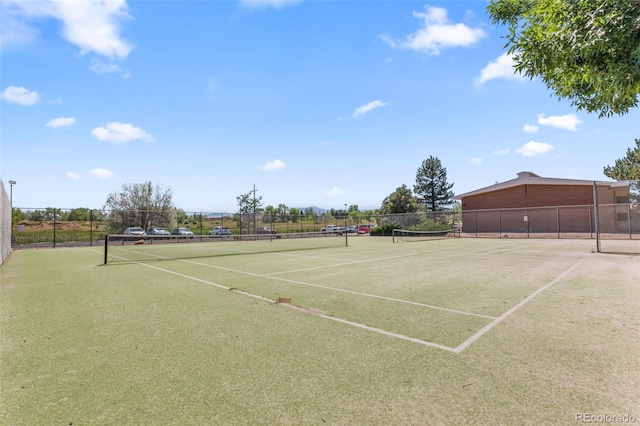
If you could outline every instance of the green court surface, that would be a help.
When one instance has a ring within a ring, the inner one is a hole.
[[[0,423],[13,425],[58,424],[489,424],[576,424],[591,415],[630,416],[640,423],[640,256],[595,253],[593,240],[527,240],[446,238],[429,241],[392,243],[390,238],[358,236],[345,240],[333,238],[167,244],[110,245],[105,266],[103,247],[65,248],[14,251],[0,270],[1,390]]]

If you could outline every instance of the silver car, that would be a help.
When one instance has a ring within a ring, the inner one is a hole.
[[[147,231],[147,235],[170,235],[170,233],[167,229],[160,227],[152,227]]]
[[[189,236],[193,236],[194,234],[192,231],[187,228],[184,228],[180,227],[175,229],[171,232],[172,235]]]
[[[211,235],[231,235],[231,232],[229,228],[225,226],[216,226],[208,233]]]
[[[138,227],[129,227],[124,230],[123,234],[128,235],[132,235],[141,236],[146,235],[146,233],[142,228]]]

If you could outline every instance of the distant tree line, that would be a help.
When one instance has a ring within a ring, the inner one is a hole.
[[[431,156],[422,162],[416,172],[416,181],[411,189],[404,183],[383,200],[380,209],[361,211],[357,205],[351,205],[346,209],[332,209],[320,214],[310,206],[304,209],[289,207],[284,204],[262,206],[262,196],[256,196],[256,189],[237,196],[238,208],[238,215],[235,220],[240,220],[239,214],[259,213],[265,223],[288,222],[295,223],[300,220],[311,220],[318,221],[330,219],[341,220],[348,218],[356,222],[370,221],[374,216],[425,211],[460,210],[460,205],[454,201],[453,184],[448,182],[446,169],[437,157]],[[13,224],[26,220],[39,222],[48,221],[89,221],[106,222],[108,232],[120,232],[128,226],[139,226],[145,229],[155,226],[171,227],[191,223],[202,223],[203,215],[198,213],[188,215],[185,211],[174,207],[172,189],[148,181],[143,183],[124,184],[120,191],[109,194],[102,210],[84,208],[62,209],[49,207],[42,209],[24,211],[15,207],[12,212]],[[605,167],[603,173],[610,178],[620,181],[640,181],[640,139],[635,139],[635,147],[627,150],[626,156],[615,161],[614,165]]]

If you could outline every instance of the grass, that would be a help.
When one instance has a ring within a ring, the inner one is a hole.
[[[0,424],[22,425],[45,424],[465,424],[573,424],[578,413],[633,415],[640,419],[640,365],[638,337],[640,330],[640,275],[637,256],[592,254],[592,241],[450,240],[419,243],[392,244],[387,238],[355,237],[344,247],[287,252],[101,265],[99,248],[65,248],[15,251],[0,269],[0,382]],[[327,319],[318,313],[445,345],[457,346],[493,320],[392,301],[390,298],[498,317],[536,290],[553,283],[458,354]],[[243,292],[265,297],[273,302],[246,296]]]

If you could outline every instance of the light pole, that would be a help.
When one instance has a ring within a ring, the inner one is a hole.
[[[13,184],[14,186],[17,182],[13,180],[9,180],[10,188],[10,206],[13,207],[12,200],[12,192]]]
[[[11,227],[10,234],[10,238],[12,244],[14,240],[13,231],[13,209],[12,194],[12,190],[13,186],[17,183],[15,180],[9,180],[10,188],[10,200],[11,212],[10,227]]]

